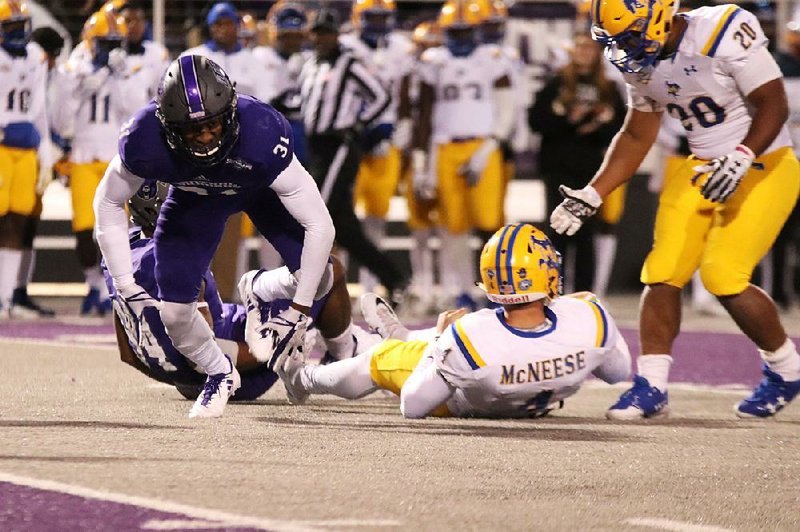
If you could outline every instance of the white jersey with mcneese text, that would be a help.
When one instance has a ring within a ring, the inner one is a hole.
[[[487,138],[492,133],[495,122],[495,114],[493,94],[496,81],[505,76],[510,76],[508,60],[504,57],[501,49],[495,45],[480,45],[467,57],[455,57],[445,46],[428,49],[422,54],[418,71],[423,82],[435,88],[435,99],[432,123],[434,143],[441,144],[457,139]]]
[[[610,358],[623,351],[628,356],[627,347],[609,313],[595,300],[561,297],[548,304],[545,311],[549,323],[547,328],[537,332],[515,329],[506,323],[502,309],[484,309],[464,316],[448,328],[433,347],[434,364],[441,376],[457,390],[447,404],[452,414],[460,416],[525,417],[577,392],[583,382]]]
[[[666,112],[683,123],[692,153],[702,159],[710,159],[729,154],[745,138],[752,121],[752,112],[746,100],[746,96],[765,83],[781,77],[781,71],[766,48],[768,41],[756,17],[744,9],[731,4],[700,8],[683,14],[688,25],[673,57],[659,61],[649,74],[624,74],[629,90],[629,105],[635,109],[647,112]],[[788,131],[785,125],[765,153],[791,145]]]

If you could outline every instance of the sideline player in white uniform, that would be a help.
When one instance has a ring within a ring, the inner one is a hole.
[[[356,204],[364,207],[365,217],[362,222],[366,234],[379,248],[386,233],[386,219],[391,199],[397,189],[401,171],[401,153],[395,133],[401,79],[412,70],[414,62],[414,47],[407,37],[393,30],[396,8],[394,0],[353,0],[351,21],[355,32],[342,35],[339,39],[343,46],[350,49],[389,91],[392,101],[385,111],[363,135],[364,153],[356,179],[354,195]],[[377,284],[377,278],[362,267],[360,271],[360,282],[365,290],[372,291]],[[398,131],[398,137],[409,137],[409,130]]]
[[[735,5],[719,5],[677,14],[675,0],[594,0],[591,11],[594,38],[605,45],[607,58],[624,73],[629,90],[629,111],[624,125],[615,138],[599,171],[583,190],[561,189],[565,199],[552,213],[550,221],[556,231],[573,235],[587,218],[593,215],[611,191],[630,179],[655,141],[664,111],[682,122],[692,154],[678,171],[666,176],[655,224],[655,243],[643,267],[641,279],[645,285],[640,312],[641,355],[632,388],[607,412],[614,419],[635,419],[666,413],[668,397],[666,391],[673,342],[680,329],[682,289],[698,268],[705,287],[715,295],[743,332],[757,345],[764,362],[764,378],[752,395],[735,406],[739,417],[770,417],[800,393],[800,355],[781,324],[775,304],[764,291],[750,283],[752,271],[772,245],[797,200],[800,189],[800,170],[785,123],[789,114],[781,71],[767,49],[767,40],[755,16]]]
[[[429,49],[422,55],[420,69],[419,121],[412,161],[416,181],[425,181],[435,176],[441,223],[447,233],[442,251],[455,274],[449,288],[458,306],[475,306],[469,294],[475,279],[473,254],[468,242],[471,230],[476,229],[485,239],[503,224],[503,203],[504,187],[499,139],[506,139],[514,123],[514,99],[507,62],[496,45],[480,45],[478,38],[478,26],[481,21],[481,9],[476,0],[450,0],[443,6],[438,22],[445,35],[445,46]],[[429,167],[430,162],[427,152],[432,141],[436,171]]]
[[[559,257],[544,233],[529,224],[513,224],[500,228],[486,244],[481,255],[481,276],[488,299],[502,306],[497,309],[486,309],[463,315],[463,311],[449,317],[459,317],[449,324],[441,323],[434,340],[404,340],[389,338],[355,357],[324,366],[303,365],[301,353],[282,357],[277,366],[292,401],[301,402],[311,393],[328,393],[355,400],[381,387],[400,395],[402,415],[413,419],[434,415],[502,417],[538,417],[560,406],[560,402],[577,392],[583,382],[592,374],[609,383],[621,382],[630,375],[630,355],[626,344],[610,315],[591,294],[558,297],[560,280]],[[364,315],[384,335],[397,335],[404,330],[386,302],[370,293],[364,299]]]
[[[161,76],[166,70],[170,62],[169,52],[164,45],[146,38],[147,21],[145,15],[145,10],[142,3],[126,1],[120,13],[124,18],[129,32],[125,48],[127,54],[128,70],[145,89],[141,94],[142,98],[138,104],[132,107],[138,108],[144,105],[156,95]]]
[[[251,49],[245,48],[241,45],[238,39],[238,27],[240,23],[240,18],[236,8],[229,2],[219,2],[214,4],[207,14],[206,23],[212,36],[207,42],[184,51],[181,55],[201,55],[210,59],[223,68],[230,78],[236,84],[237,92],[241,94],[255,95],[256,88],[255,67]]]
[[[22,262],[26,229],[37,205],[37,189],[42,190],[50,180],[51,164],[49,133],[46,104],[48,66],[45,54],[38,44],[31,42],[31,20],[26,3],[12,0],[0,0],[0,96],[4,102],[0,110],[0,319],[16,316],[11,302]]]
[[[91,16],[84,25],[81,42],[75,47],[65,65],[58,70],[57,99],[61,104],[52,112],[54,129],[63,139],[71,139],[71,151],[69,156],[71,163],[70,182],[73,216],[72,227],[76,237],[76,250],[89,290],[81,305],[81,314],[87,314],[96,311],[102,315],[111,310],[111,303],[99,265],[99,254],[93,238],[94,216],[92,205],[95,192],[109,162],[117,152],[117,139],[121,125],[134,111],[142,99],[138,94],[142,91],[130,73],[123,47],[127,36],[127,28],[124,18],[112,9],[104,8]]]

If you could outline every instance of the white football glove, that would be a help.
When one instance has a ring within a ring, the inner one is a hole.
[[[730,153],[693,168],[698,173],[692,178],[692,182],[700,186],[700,191],[703,197],[713,202],[724,203],[735,191],[743,178],[749,170],[755,158],[755,154],[747,146],[740,144]],[[706,175],[705,180],[701,185],[697,181]]]
[[[279,359],[284,360],[286,356],[290,356],[292,351],[302,346],[306,332],[311,323],[311,318],[293,307],[289,308],[275,316],[271,317],[262,327],[260,333],[271,337],[274,348],[271,356],[267,362],[268,368],[274,371]]]
[[[576,233],[587,219],[594,215],[602,204],[603,200],[592,186],[588,185],[582,189],[577,190],[561,185],[558,190],[565,199],[554,209],[550,217],[550,226],[558,233],[570,236]]]
[[[102,68],[93,73],[81,77],[79,85],[80,90],[85,94],[94,93],[100,89],[107,80],[110,73],[108,69]]]
[[[467,184],[471,187],[476,186],[479,182],[492,154],[499,146],[498,141],[491,137],[485,140],[476,150],[467,162],[459,168],[459,174],[465,177]]]
[[[430,201],[436,198],[436,177],[428,168],[427,154],[422,150],[417,149],[413,151],[411,155],[413,172],[412,175],[412,184],[414,195],[421,200],[426,201]]]
[[[142,316],[144,309],[148,307],[153,307],[160,309],[162,305],[161,301],[157,300],[150,296],[146,290],[134,282],[125,286],[117,287],[117,293],[129,308],[134,316],[138,318]]]
[[[127,54],[123,48],[115,48],[109,52],[108,64],[107,65],[114,74],[121,75],[125,73],[127,66]]]

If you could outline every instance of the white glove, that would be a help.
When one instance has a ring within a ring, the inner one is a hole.
[[[412,163],[412,187],[415,196],[421,200],[430,201],[436,198],[436,180],[435,176],[428,168],[427,154],[422,150],[417,149],[413,151],[411,155]]]
[[[38,166],[38,174],[36,184],[36,195],[43,195],[48,185],[52,182],[54,177],[53,172],[53,168],[51,164],[48,164],[40,159]]]
[[[109,69],[101,68],[93,73],[83,76],[80,80],[79,87],[82,92],[86,94],[97,92],[103,85],[106,81],[110,73]]]
[[[467,162],[459,168],[459,173],[466,178],[467,184],[472,187],[478,184],[487,165],[491,155],[499,146],[498,141],[492,137],[485,140],[476,150]]]
[[[266,362],[269,369],[274,371],[279,359],[283,360],[295,350],[303,345],[305,335],[308,328],[311,324],[311,318],[293,307],[289,308],[277,315],[272,317],[263,325],[262,334],[268,334],[271,338],[274,347],[271,358]]]
[[[411,144],[413,132],[413,124],[412,120],[408,118],[400,119],[395,125],[395,128],[392,137],[392,144],[400,150],[403,151],[407,149]]]
[[[121,75],[125,73],[126,69],[127,54],[123,48],[115,48],[109,52],[108,67],[114,74]]]
[[[558,233],[570,236],[576,233],[586,219],[594,215],[603,202],[596,190],[590,184],[578,191],[562,185],[558,189],[565,199],[554,209],[550,217],[550,226]]]
[[[117,292],[124,302],[130,309],[133,315],[138,318],[141,318],[143,312],[146,307],[153,307],[160,309],[162,305],[161,301],[157,300],[150,296],[146,290],[134,282],[122,287],[117,287]]]
[[[698,172],[692,179],[692,183],[698,185],[703,197],[713,202],[723,203],[733,194],[753,163],[755,155],[747,146],[740,144],[729,154],[709,161],[705,164],[694,167],[694,171]],[[705,181],[701,183],[697,182],[705,175]]]

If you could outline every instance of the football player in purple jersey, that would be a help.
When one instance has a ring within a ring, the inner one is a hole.
[[[312,178],[294,156],[291,128],[279,111],[251,97],[237,94],[225,71],[206,57],[189,55],[175,59],[164,74],[156,100],[141,109],[120,131],[119,152],[111,162],[95,196],[96,235],[115,289],[137,317],[149,306],[155,306],[175,348],[208,376],[203,390],[190,412],[189,417],[218,417],[241,382],[238,371],[216,342],[211,328],[196,310],[203,279],[222,235],[228,216],[243,211],[278,252],[297,281],[296,293],[286,310],[270,317],[265,324],[249,321],[260,313],[249,311],[247,327],[252,339],[249,347],[274,355],[268,363],[270,370],[281,353],[300,346],[310,322],[310,309],[328,265],[334,234],[333,224]],[[172,185],[159,216],[154,235],[154,269],[157,299],[136,283],[133,271],[125,204],[148,178]]]

